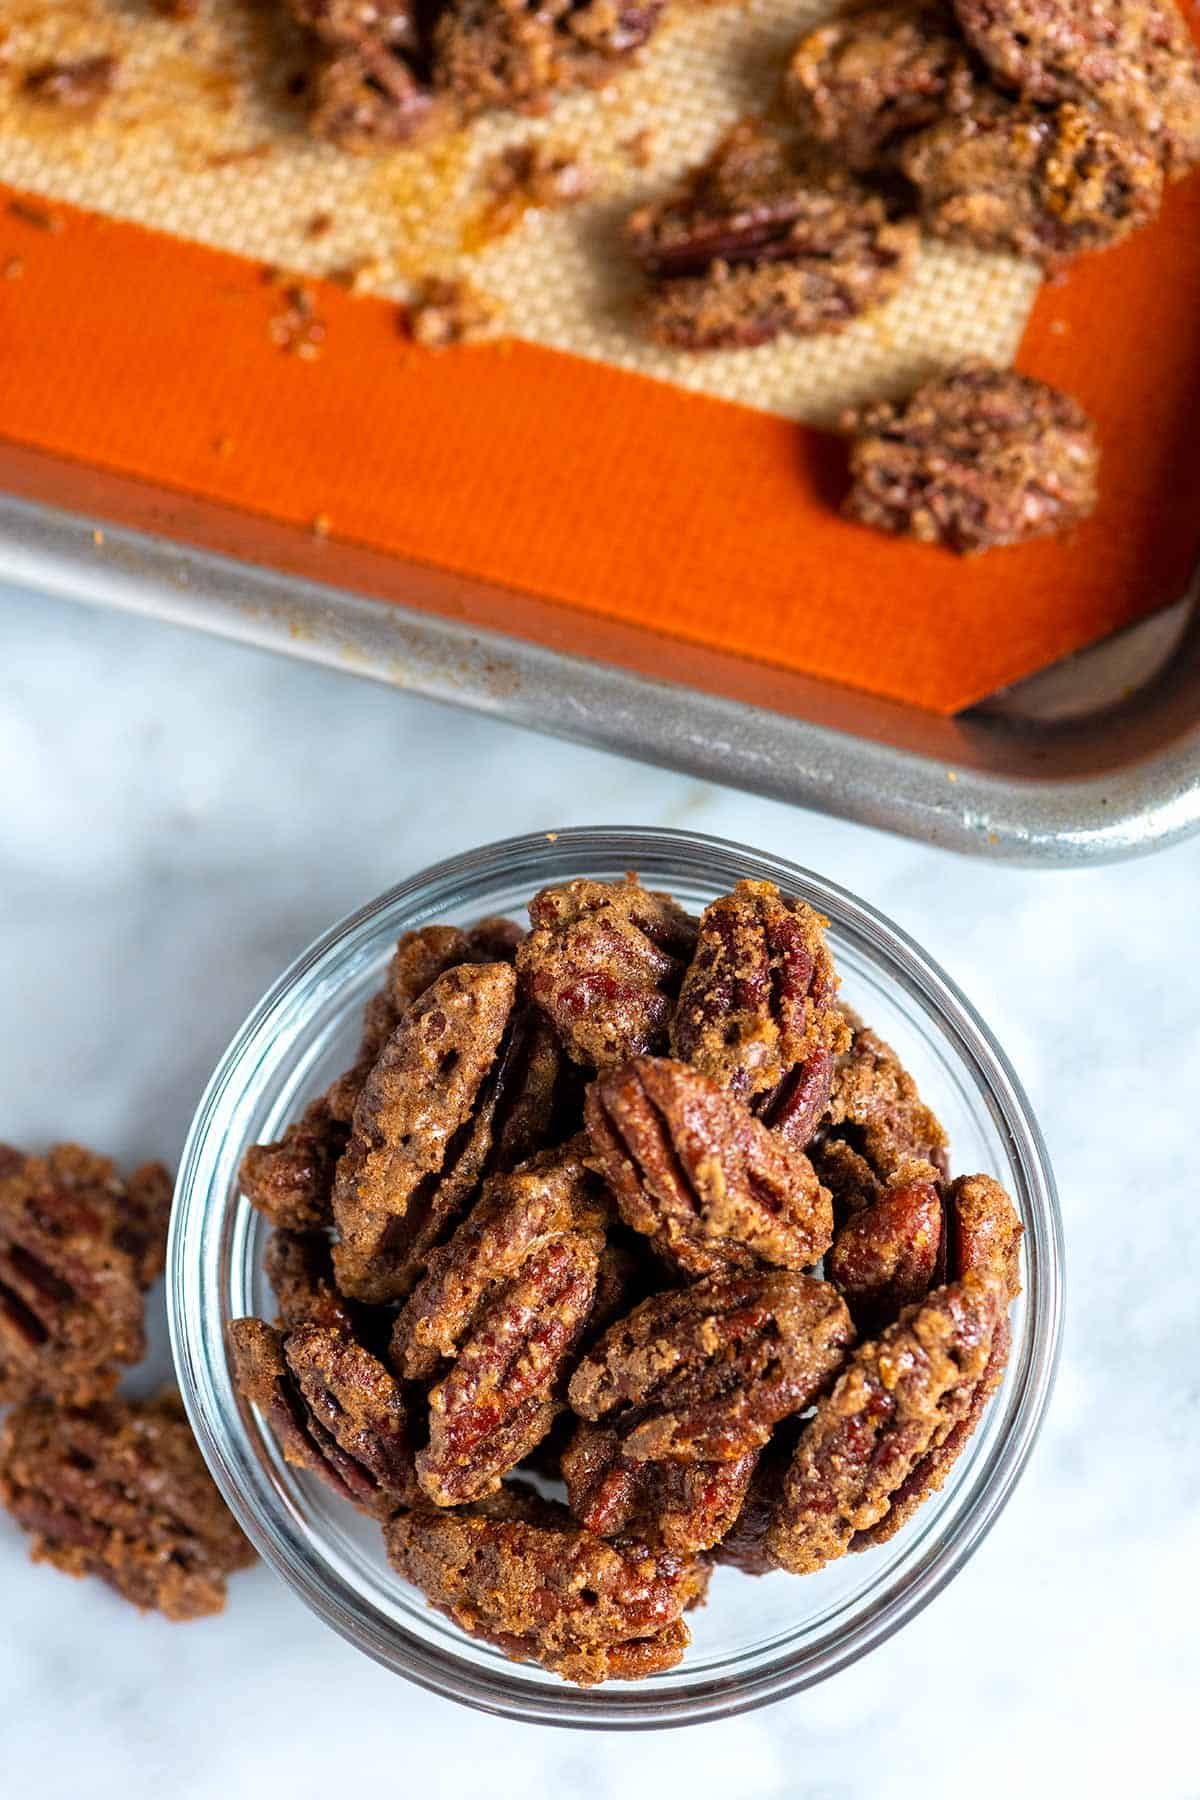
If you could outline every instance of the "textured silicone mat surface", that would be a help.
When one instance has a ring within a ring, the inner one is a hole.
[[[730,121],[772,104],[785,55],[806,24],[831,10],[828,0],[751,0],[744,6],[679,7],[634,69],[602,93],[567,99],[545,121],[492,117],[429,148],[365,158],[312,142],[289,86],[307,59],[279,0],[200,0],[196,19],[183,25],[156,17],[147,0],[5,0],[0,12],[6,29],[0,73],[0,178],[20,187],[297,271],[318,274],[353,268],[364,291],[402,296],[415,275],[464,271],[504,308],[506,330],[523,339],[629,368],[733,401],[824,424],[846,404],[903,390],[931,370],[970,352],[1008,363],[1015,353],[1038,285],[1036,271],[1014,260],[925,243],[912,275],[892,302],[841,335],[697,357],[640,342],[629,313],[637,278],[620,251],[619,226],[629,207],[705,154]],[[567,212],[529,212],[507,236],[479,246],[488,163],[503,146],[532,135],[577,153],[597,181],[595,197]],[[94,119],[74,121],[21,95],[22,72],[44,59],[101,53],[119,57],[117,89]],[[652,161],[641,169],[628,144],[644,132]]]

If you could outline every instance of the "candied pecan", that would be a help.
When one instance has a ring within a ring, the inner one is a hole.
[[[1096,505],[1099,452],[1094,426],[1073,398],[1031,377],[972,361],[923,386],[903,405],[880,403],[842,421],[857,432],[849,460],[854,484],[842,510],[863,523],[968,553],[1067,530],[1090,515]]]
[[[567,1361],[587,1325],[594,1297],[602,1239],[599,1233],[568,1232],[540,1245],[480,1309],[449,1371],[429,1393],[429,1444],[417,1455],[417,1476],[424,1491],[438,1504],[449,1506],[476,1499],[498,1487],[501,1479],[546,1435],[560,1410]]]
[[[356,1106],[350,1140],[335,1173],[333,1208],[341,1239],[333,1255],[339,1288],[350,1296],[374,1303],[398,1297],[419,1278],[423,1257],[464,1208],[482,1177],[491,1145],[494,1090],[489,1098],[484,1084],[497,1059],[513,1007],[515,976],[506,964],[454,967],[437,978],[400,1022],[369,1075]]]
[[[851,1214],[838,1231],[826,1262],[827,1277],[843,1295],[859,1331],[874,1334],[893,1321],[904,1307],[921,1298],[936,1281],[943,1228],[943,1211],[936,1181],[922,1177],[933,1173],[927,1164],[910,1165],[915,1178],[905,1179],[904,1169],[871,1204]]]
[[[827,1171],[852,1176],[860,1204],[879,1195],[866,1189],[868,1173],[885,1182],[909,1161],[928,1161],[941,1175],[946,1173],[947,1136],[938,1119],[922,1101],[916,1084],[889,1045],[852,1015],[853,1038],[849,1051],[839,1059],[821,1137],[809,1152],[824,1181]],[[825,1153],[836,1143],[845,1144],[861,1158],[862,1168],[836,1153],[830,1160]]]
[[[409,1421],[403,1395],[388,1369],[344,1331],[308,1324],[282,1334],[258,1319],[243,1318],[230,1324],[236,1383],[241,1393],[264,1413],[287,1461],[316,1473],[343,1497],[379,1517],[417,1497]]]
[[[157,1165],[137,1172],[132,1191],[117,1177],[112,1160],[64,1143],[39,1159],[0,1145],[0,1404],[16,1402],[39,1394],[80,1405],[111,1392],[118,1378],[117,1364],[137,1362],[145,1352],[142,1289],[161,1267],[170,1181]]]
[[[1132,137],[1154,141],[1172,174],[1181,174],[1200,160],[1200,59],[1181,14],[1170,0],[953,0],[960,26],[1001,85],[1013,87],[1028,99],[1045,103],[1073,101],[1094,107]]]
[[[614,1422],[622,1433],[624,1454],[633,1461],[727,1461],[764,1446],[779,1421],[807,1406],[841,1364],[854,1335],[847,1308],[830,1284],[804,1275],[776,1271],[724,1273],[648,1299],[610,1327],[577,1367],[568,1388],[572,1408],[585,1420]]]
[[[155,1608],[172,1620],[187,1620],[221,1612],[226,1598],[226,1577],[255,1559],[213,1484],[177,1399],[170,1397],[142,1403],[110,1401],[76,1409],[34,1400],[10,1412],[0,1444],[0,1499],[18,1523],[34,1536],[32,1556],[74,1576],[97,1575],[140,1608]]]
[[[276,1229],[269,1239],[264,1257],[264,1269],[278,1302],[278,1324],[286,1331],[307,1323],[355,1334],[356,1320],[351,1307],[338,1292],[333,1277],[331,1247],[328,1237],[318,1232],[303,1233]]]
[[[383,988],[366,1004],[360,1047],[354,1064],[330,1088],[325,1099],[334,1118],[350,1124],[363,1084],[398,1023],[438,976],[450,968],[467,963],[511,962],[524,933],[508,919],[488,917],[467,928],[431,925],[401,935],[387,967]]]
[[[1066,102],[1049,111],[984,92],[970,113],[947,118],[906,140],[899,153],[902,170],[919,192],[922,223],[933,235],[988,250],[1004,250],[1034,259],[1052,272],[1079,253],[1105,248],[1156,216],[1162,199],[1163,171],[1156,153],[1137,137],[1123,135],[1091,108]]]
[[[704,1551],[721,1541],[741,1514],[759,1453],[754,1449],[728,1461],[635,1461],[624,1454],[622,1433],[615,1428],[581,1421],[559,1461],[572,1514],[588,1530],[606,1538],[630,1531],[650,1545],[681,1554]]]
[[[408,1380],[424,1380],[435,1374],[440,1363],[454,1357],[488,1302],[551,1240],[569,1233],[599,1233],[612,1213],[604,1189],[583,1163],[589,1142],[582,1135],[563,1147],[542,1152],[509,1174],[490,1178],[478,1202],[446,1243],[431,1254],[426,1273],[397,1316],[390,1353],[394,1364]]]
[[[988,1402],[1001,1385],[1011,1345],[1011,1330],[1004,1310],[1020,1292],[1019,1253],[1023,1228],[1008,1196],[995,1180],[981,1174],[956,1179],[946,1195],[947,1234],[950,1271],[956,1278],[977,1277],[999,1292],[1001,1312],[987,1362],[965,1408],[951,1428],[915,1465],[893,1493],[886,1513],[873,1525],[855,1535],[849,1547],[856,1552],[889,1540],[931,1494],[941,1489],[955,1461],[976,1428]]]
[[[803,1151],[792,1148],[755,1119],[748,1109],[706,1077],[676,1062],[643,1056],[598,1077],[588,1090],[584,1113],[597,1164],[610,1185],[625,1223],[646,1235],[657,1252],[692,1275],[763,1263],[798,1269],[810,1267],[826,1250],[832,1237],[832,1204]]]
[[[435,980],[448,969],[470,961],[491,960],[473,956],[467,934],[457,927],[432,925],[402,934],[388,963],[382,989],[370,998],[365,1009],[360,1045],[354,1064],[333,1083],[325,1099],[333,1116],[349,1125],[366,1079],[399,1021]]]
[[[795,46],[785,80],[785,95],[792,112],[812,140],[828,148],[846,168],[867,171],[879,165],[900,138],[948,114],[968,109],[975,89],[969,59],[949,8],[939,0],[893,0],[892,4],[870,6],[843,13],[812,30]]]
[[[714,1277],[646,1301],[607,1331],[574,1374],[569,1390],[572,1407],[585,1421],[561,1461],[571,1509],[584,1526],[605,1535],[630,1528],[648,1541],[676,1550],[707,1550],[722,1538],[741,1513],[758,1454],[779,1421],[805,1407],[839,1368],[854,1334],[845,1307],[827,1283],[774,1270]]]
[[[634,212],[625,229],[630,252],[654,282],[644,308],[646,330],[659,343],[690,349],[761,345],[782,333],[805,335],[843,330],[853,319],[890,297],[906,273],[917,243],[914,223],[892,220],[883,198],[833,169],[796,170],[780,145],[752,121],[735,127],[676,193]]]
[[[350,150],[370,150],[407,142],[448,121],[431,88],[429,78],[430,45],[419,7],[406,0],[289,0],[292,13],[311,32],[317,59],[316,99],[312,122],[314,133]]]
[[[992,1177],[980,1174],[956,1178],[948,1189],[946,1207],[949,1228],[950,1266],[956,1278],[973,1273],[1001,1284],[1010,1301],[1020,1293],[1020,1246],[1024,1228],[1007,1193]]]
[[[749,1104],[762,1096],[780,1105],[781,1086],[799,1071],[809,1072],[811,1058],[847,1048],[850,1035],[834,1005],[838,982],[824,938],[825,920],[802,901],[781,895],[775,884],[743,880],[727,895],[708,906],[701,919],[695,954],[681,987],[670,1035],[671,1053]]]
[[[804,1430],[785,1480],[782,1501],[768,1527],[765,1550],[778,1566],[805,1574],[844,1554],[857,1533],[867,1531],[886,1513],[890,1500],[925,1454],[942,1442],[969,1409],[989,1359],[1003,1311],[1003,1297],[997,1287],[973,1276],[938,1289],[910,1308],[878,1338],[861,1345]]]
[[[318,1097],[307,1106],[301,1118],[288,1126],[277,1142],[253,1145],[244,1153],[239,1170],[240,1188],[252,1205],[274,1225],[285,1230],[306,1231],[320,1228],[331,1221],[333,1185],[337,1164],[349,1140],[349,1128],[334,1116],[325,1097]]]
[[[667,895],[646,891],[632,875],[619,884],[579,878],[560,888],[542,890],[530,904],[532,930],[517,952],[517,968],[530,994],[554,1023],[569,1054],[585,1067],[602,1070],[639,1053],[665,1047],[673,1004],[696,941],[696,922]]]
[[[583,87],[599,87],[626,68],[656,28],[665,0],[542,0],[536,7],[527,0],[449,0],[434,29],[434,83],[467,117],[492,108],[512,108],[529,113],[543,112],[555,94]]]
[[[583,1686],[607,1679],[634,1679],[675,1666],[690,1638],[682,1614],[702,1599],[708,1572],[693,1559],[652,1551],[637,1541],[609,1543],[577,1528],[563,1507],[507,1489],[478,1507],[452,1512],[422,1506],[396,1515],[384,1528],[388,1554],[396,1570],[465,1631],[501,1647],[512,1659],[533,1661]]]
[[[173,1200],[173,1180],[165,1166],[157,1161],[137,1167],[124,1181],[124,1195],[114,1232],[114,1242],[133,1259],[137,1281],[147,1289],[163,1271],[170,1214]]]

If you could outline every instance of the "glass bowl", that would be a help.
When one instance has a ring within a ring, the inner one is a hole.
[[[171,1232],[167,1283],[172,1339],[180,1385],[197,1438],[230,1507],[259,1551],[320,1617],[377,1661],[442,1695],[522,1721],[593,1727],[658,1727],[726,1716],[789,1695],[834,1673],[892,1635],[961,1570],[1004,1506],[1031,1450],[1051,1391],[1060,1331],[1061,1235],[1054,1185],[1041,1135],[1005,1056],[964,997],[911,940],[853,895],[784,860],[712,838],[661,829],[584,829],[519,838],[470,851],[403,882],[328,932],[287,971],[252,1014],[222,1059],[197,1112],[184,1153]],[[615,877],[630,869],[697,910],[743,877],[773,881],[827,915],[845,1000],[894,1046],[950,1132],[954,1171],[991,1173],[1009,1190],[1025,1224],[1023,1293],[1013,1310],[1013,1347],[1006,1379],[946,1485],[889,1544],[800,1579],[780,1573],[756,1579],[718,1568],[706,1607],[689,1617],[694,1644],[679,1667],[643,1682],[578,1690],[531,1665],[515,1665],[432,1610],[388,1568],[378,1525],[282,1460],[270,1433],[232,1385],[225,1327],[233,1317],[275,1311],[260,1266],[267,1229],[238,1191],[237,1166],[248,1144],[273,1137],[354,1058],[362,1010],[401,931],[432,922],[466,922],[485,914],[523,915],[524,902],[541,887],[577,876]]]

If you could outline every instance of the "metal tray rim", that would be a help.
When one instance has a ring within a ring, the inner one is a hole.
[[[207,550],[9,495],[0,495],[0,570],[11,583],[55,597],[120,608],[353,672],[522,725],[946,847],[1028,866],[1076,866],[1122,860],[1162,848],[1200,831],[1200,714],[1172,743],[1105,775],[1007,777],[868,737],[624,669]],[[95,555],[100,526],[113,555]],[[993,729],[978,712],[970,730]]]

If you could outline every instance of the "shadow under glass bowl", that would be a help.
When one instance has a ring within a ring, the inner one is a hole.
[[[194,1119],[180,1171],[168,1256],[168,1303],[177,1374],[193,1428],[226,1501],[259,1551],[320,1617],[378,1662],[444,1696],[512,1718],[572,1727],[661,1727],[723,1717],[789,1695],[834,1673],[888,1638],[961,1570],[1004,1506],[1032,1448],[1051,1391],[1060,1334],[1061,1232],[1053,1180],[1040,1134],[1012,1069],[968,1001],[910,939],[854,896],[786,861],[720,840],[666,830],[597,828],[514,839],[468,852],[404,882],[329,931],[287,971],[250,1017],[222,1058]],[[531,1665],[515,1665],[435,1612],[388,1568],[378,1525],[282,1460],[270,1432],[233,1389],[225,1332],[231,1318],[275,1311],[260,1265],[268,1229],[239,1194],[236,1169],[247,1145],[273,1137],[354,1058],[362,1011],[401,932],[432,922],[461,923],[495,912],[521,917],[537,889],[578,876],[617,877],[631,868],[696,911],[743,877],[772,881],[825,913],[845,1000],[893,1045],[949,1131],[954,1172],[989,1172],[1009,1190],[1025,1224],[1023,1292],[1012,1311],[1013,1343],[1006,1379],[946,1485],[890,1543],[800,1579],[781,1574],[756,1579],[718,1568],[706,1607],[689,1616],[693,1645],[678,1668],[638,1683],[577,1690]]]

